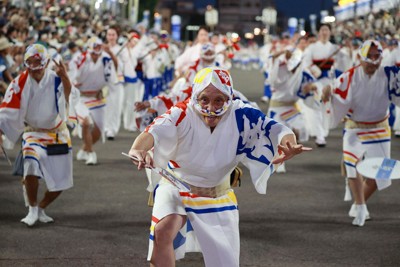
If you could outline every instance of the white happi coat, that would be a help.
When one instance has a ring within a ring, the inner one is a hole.
[[[104,118],[105,114],[105,98],[97,99],[95,94],[100,91],[105,86],[108,84],[112,84],[117,82],[117,74],[112,61],[110,57],[107,53],[103,52],[96,62],[93,62],[89,53],[84,51],[71,66],[75,67],[71,71],[71,79],[73,83],[78,85],[78,89],[84,94],[93,94],[91,95],[81,95],[80,100],[80,105],[78,105],[77,110],[78,120],[81,120],[90,115],[91,118],[101,131],[104,138],[105,122]]]
[[[305,51],[304,58],[304,63],[306,68],[310,68],[314,64],[316,65],[327,59],[331,58],[334,62],[341,57],[345,57],[345,54],[341,51],[332,57],[332,56],[338,48],[340,47],[330,42],[323,43],[320,41],[318,41],[310,45],[309,45]],[[324,80],[324,85],[328,84],[330,79],[332,79],[334,76],[322,70],[322,75],[318,79]],[[327,63],[327,65],[332,65],[330,64]],[[333,63],[333,67],[334,65],[336,63]]]
[[[135,131],[139,128],[136,123],[136,119],[138,115],[136,111],[134,111],[136,102],[141,102],[143,99],[144,89],[144,85],[142,81],[138,78],[135,69],[138,63],[138,57],[140,57],[144,48],[138,44],[132,48],[126,47],[122,50],[121,57],[123,65],[125,95],[123,105],[123,116],[124,128],[131,131]]]
[[[119,131],[121,123],[122,109],[124,98],[124,90],[123,83],[124,79],[123,75],[123,71],[122,54],[117,55],[121,48],[121,45],[116,45],[110,48],[112,53],[117,57],[118,63],[117,74],[117,78],[116,83],[108,83],[108,93],[106,98],[105,117],[105,129],[106,135],[112,137],[116,135]]]
[[[43,77],[39,84],[25,71],[12,82],[7,90],[5,97],[0,107],[0,128],[9,140],[15,143],[23,132],[22,143],[24,162],[24,178],[28,175],[33,175],[43,178],[49,191],[56,191],[65,190],[73,186],[72,167],[72,153],[71,142],[69,132],[65,124],[69,117],[74,118],[74,109],[79,98],[79,93],[76,88],[72,87],[69,99],[69,108],[67,108],[67,102],[64,95],[64,89],[60,79],[53,71],[46,69]],[[52,144],[56,143],[56,133],[58,133],[58,143],[67,143],[69,148],[69,154],[49,156],[47,154],[47,144]],[[25,128],[25,124],[31,129]]]
[[[274,107],[270,104],[268,111],[268,116],[292,129],[295,129],[299,131],[299,141],[303,142],[308,140],[308,135],[303,116],[295,104],[297,100],[302,99],[306,105],[312,108],[319,108],[319,103],[314,98],[312,93],[306,94],[302,93],[302,90],[305,85],[315,82],[315,78],[310,74],[304,70],[302,63],[295,69],[294,73],[287,69],[287,63],[285,57],[278,57],[273,63],[270,72],[271,76],[269,80],[273,89],[273,93],[271,99],[271,103],[275,102],[282,103],[278,106]],[[320,86],[318,83],[315,84]]]
[[[306,121],[306,125],[309,132],[311,136],[315,136],[319,139],[324,139],[328,135],[329,129],[326,117],[326,110],[322,109],[318,110],[311,109],[304,105],[303,111]],[[330,42],[322,43],[321,41],[317,41],[306,48],[304,55],[304,66],[309,69],[312,65],[317,66],[315,65],[322,63],[326,59],[330,58],[333,54],[338,48],[338,46],[333,44]],[[324,70],[320,68],[321,72],[321,76],[317,79],[322,85],[321,90],[324,85],[325,86],[331,83],[334,76],[332,73],[334,69],[330,68]],[[333,63],[340,56],[342,56],[340,52],[331,58]],[[317,92],[321,95],[321,91]],[[332,64],[326,64],[331,66]]]
[[[277,153],[277,147],[283,136],[292,133],[289,128],[268,118],[259,110],[236,99],[220,121],[212,133],[201,117],[191,104],[184,102],[179,103],[157,119],[145,130],[154,137],[154,158],[156,165],[165,168],[172,168],[176,175],[190,184],[201,187],[215,187],[226,182],[235,166],[240,162],[249,168],[253,183],[258,193],[266,194],[268,179],[273,172],[271,161]],[[180,192],[174,187],[164,180],[159,181],[159,177],[153,174],[148,190],[155,190],[155,201],[153,211],[148,260],[151,258],[154,238],[154,228],[158,221],[170,214],[179,214],[186,215],[188,219],[187,223],[177,235],[174,244],[177,259],[183,258],[185,253],[189,251],[202,251],[207,266],[239,266],[240,243],[238,223],[239,219],[238,214],[237,201],[232,189],[227,190],[226,194],[216,198],[202,197],[189,193]],[[224,245],[213,246],[214,242],[223,243]],[[193,241],[195,236],[200,246]]]
[[[179,56],[176,59],[174,67],[176,72],[176,76],[180,76],[183,72],[184,74],[188,68],[196,61],[200,58],[200,54],[202,46],[203,45],[199,43],[195,45],[192,45],[194,46],[188,48]]]
[[[331,102],[332,111],[331,126],[335,126],[346,116],[356,122],[360,122],[367,125],[378,124],[386,121],[390,102],[400,105],[400,77],[399,68],[395,66],[391,67],[381,67],[370,77],[366,74],[360,65],[344,73],[336,79]],[[389,126],[345,129],[343,145],[343,158],[348,177],[356,177],[356,163],[364,157],[390,157],[390,144],[391,136]],[[378,189],[382,189],[390,185],[390,181],[377,180]]]

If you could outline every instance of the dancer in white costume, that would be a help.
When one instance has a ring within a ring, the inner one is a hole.
[[[50,204],[65,190],[73,187],[72,157],[71,140],[66,124],[69,115],[73,118],[73,110],[79,97],[79,91],[71,86],[65,66],[61,63],[55,62],[56,72],[47,69],[49,58],[46,48],[38,43],[28,47],[24,56],[24,62],[27,69],[11,83],[0,106],[0,139],[3,132],[7,138],[15,143],[22,133],[23,147],[23,173],[25,189],[29,206],[29,214],[20,221],[32,227],[38,220],[45,223],[53,222],[53,219],[45,214],[44,209]],[[45,181],[47,189],[43,198],[38,204],[37,197],[40,177]],[[70,109],[67,109],[69,103]]]
[[[208,29],[202,26],[199,30],[195,41],[196,43],[183,52],[181,55],[176,58],[174,69],[175,69],[175,76],[178,77],[185,74],[188,69],[194,62],[200,58],[200,52],[203,45],[209,42]]]
[[[240,251],[238,206],[235,195],[229,184],[229,175],[240,161],[250,169],[252,180],[258,193],[266,194],[267,180],[273,172],[273,163],[280,163],[308,149],[296,143],[295,135],[290,129],[268,118],[259,110],[238,100],[233,100],[232,81],[228,71],[215,67],[202,69],[195,77],[192,96],[190,101],[178,104],[162,115],[135,140],[129,154],[138,158],[138,168],[142,169],[146,166],[158,166],[169,169],[178,177],[191,185],[191,193],[181,192],[166,180],[154,176],[149,186],[149,190],[155,190],[155,200],[153,211],[148,259],[152,266],[175,266],[175,259],[183,258],[185,252],[202,250],[206,266],[239,266]],[[147,152],[154,147],[154,158]],[[199,242],[196,247],[193,237]]]
[[[80,100],[80,104],[77,108],[77,112],[79,124],[82,128],[83,147],[77,152],[77,160],[85,160],[86,165],[93,165],[97,164],[97,155],[92,146],[101,138],[104,140],[104,130],[105,124],[104,120],[105,114],[105,100],[103,97],[102,90],[106,85],[115,84],[117,80],[116,70],[113,62],[118,62],[113,54],[103,51],[102,42],[98,37],[92,37],[88,42],[88,49],[77,58],[71,66],[71,80],[80,91],[81,95]]]
[[[137,131],[138,129],[136,125],[136,118],[138,114],[134,111],[135,107],[134,106],[137,101],[142,101],[144,92],[144,87],[142,83],[137,76],[135,69],[138,63],[138,58],[142,55],[144,48],[139,42],[140,38],[139,34],[135,31],[131,31],[128,36],[129,36],[129,40],[126,46],[122,52],[122,56],[124,79],[125,97],[123,105],[123,120],[124,128],[130,131]]]
[[[117,44],[118,36],[118,32],[116,28],[110,27],[107,31],[106,40],[107,38],[107,44],[111,52],[116,58],[118,60],[117,65],[114,61],[114,65],[116,66],[118,80],[114,83],[109,83],[108,88],[108,93],[106,97],[105,118],[105,135],[108,140],[113,140],[118,133],[121,125],[122,109],[124,97],[124,90],[123,83],[124,79],[123,72],[122,53],[118,54],[121,50],[121,46]]]
[[[385,67],[380,66],[382,58],[382,48],[378,41],[369,40],[364,42],[359,51],[361,64],[347,71],[337,78],[333,87],[329,86],[323,89],[322,101],[330,100],[332,109],[332,127],[338,124],[343,118],[347,117],[343,139],[343,160],[351,191],[355,200],[349,212],[349,216],[354,217],[353,225],[363,226],[369,215],[366,204],[367,200],[377,189],[382,190],[391,184],[390,180],[382,180],[364,179],[356,170],[356,163],[364,158],[377,157],[390,157],[390,144],[391,136],[388,121],[388,108],[391,102],[400,106],[400,89],[399,85],[400,73],[398,66]]]
[[[283,124],[293,130],[295,133],[299,142],[303,142],[308,141],[309,135],[304,123],[304,119],[302,114],[296,105],[296,102],[301,99],[311,108],[320,109],[319,102],[316,102],[313,96],[313,91],[317,91],[317,85],[322,86],[316,82],[314,77],[303,68],[302,61],[303,53],[299,48],[293,51],[287,50],[282,51],[277,58],[278,53],[271,59],[272,63],[271,69],[269,71],[271,75],[270,80],[269,80],[273,89],[273,92],[268,111],[268,116],[278,122]],[[284,162],[277,170],[278,173],[286,172]]]
[[[319,29],[318,36],[318,41],[309,45],[305,51],[304,62],[306,68],[309,68],[314,77],[325,86],[333,81],[336,76],[333,74],[335,59],[342,55],[340,51],[340,47],[331,43],[330,41],[331,32],[330,25],[326,24],[322,24]],[[311,136],[315,136],[315,143],[320,147],[324,147],[326,144],[326,137],[329,131],[325,118],[326,113],[324,109],[316,110],[307,108],[309,107],[304,107],[304,113],[309,131]],[[321,94],[321,90],[317,93]]]
[[[192,85],[194,78],[198,71],[206,67],[210,67],[214,66],[218,67],[222,67],[218,61],[216,61],[216,51],[215,47],[212,43],[208,42],[208,43],[202,45],[201,47],[200,54],[200,58],[193,63],[189,68],[187,71],[186,76],[185,74],[187,81],[188,85]]]
[[[396,39],[396,44],[397,45],[393,46],[393,50],[387,56],[386,61],[384,57],[383,60],[385,60],[387,65],[395,65],[399,67],[400,67],[400,48],[397,44],[397,40]],[[393,125],[393,130],[396,137],[400,137],[400,109],[399,107],[395,107],[394,109],[395,119]],[[384,64],[383,61],[382,64]]]

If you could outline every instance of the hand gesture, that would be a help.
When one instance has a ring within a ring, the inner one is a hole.
[[[286,60],[289,60],[291,58],[292,54],[293,53],[289,50],[284,50]]]
[[[149,107],[150,107],[150,105],[149,101],[144,101],[142,102],[137,102],[134,104],[135,108],[134,110],[137,111],[141,111]]]
[[[312,92],[316,92],[317,90],[317,86],[315,84],[311,83],[307,83],[303,88],[302,90],[304,94],[308,94]]]
[[[63,64],[61,60],[57,63],[57,61],[53,59],[53,61],[55,65],[55,71],[57,75],[61,78],[65,78],[68,77],[65,65]]]
[[[147,167],[154,168],[154,163],[153,159],[149,153],[146,153],[148,152],[144,150],[140,150],[131,148],[130,152],[129,150],[129,155],[134,157],[138,159],[137,160],[133,159],[132,160],[133,163],[138,166],[138,170],[140,170]]]
[[[305,147],[301,144],[297,144],[293,145],[288,140],[285,144],[285,146],[283,145],[278,145],[278,148],[279,156],[271,162],[274,164],[279,164],[305,151],[310,151],[313,149],[309,147]]]
[[[331,97],[331,87],[332,86],[328,85],[324,87],[322,93],[321,100],[325,103],[329,101]]]
[[[103,44],[103,50],[109,54],[111,54],[112,53],[109,45],[107,44]]]

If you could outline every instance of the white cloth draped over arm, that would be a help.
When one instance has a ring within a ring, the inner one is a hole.
[[[319,95],[322,90],[322,84],[315,79],[312,75],[312,74],[305,70],[305,71],[302,72],[302,79],[296,95],[302,99],[305,105],[312,109],[317,110],[321,108],[320,100],[317,96]],[[314,84],[317,88],[317,95],[316,97],[315,92],[310,92],[306,94],[303,91],[304,87],[310,83]]]
[[[354,69],[351,69],[340,76],[334,81],[333,88],[331,88],[331,116],[330,127],[336,127],[340,121],[344,118],[349,111],[351,103],[352,98],[351,93],[351,85]]]
[[[169,116],[162,115],[155,120],[153,124],[157,127],[149,127],[145,130],[152,135],[154,139],[154,145],[153,149],[155,166],[165,168],[167,165],[169,160],[174,157],[178,141],[178,136],[177,129],[175,126],[177,122],[174,118],[179,119],[182,111],[178,108],[174,107],[171,111],[171,115]],[[147,190],[151,193],[153,191],[161,178],[161,176],[151,171],[151,176]],[[160,143],[159,136],[162,136],[162,146]]]
[[[267,188],[267,182],[270,176],[273,172],[273,167],[272,160],[277,154],[277,147],[285,135],[294,133],[289,128],[267,117],[259,110],[253,108],[246,104],[244,107],[236,110],[236,117],[238,129],[240,134],[237,151],[237,155],[240,157],[240,161],[249,169],[252,181],[258,193],[262,194],[266,194]]]
[[[397,106],[400,107],[400,68],[396,66],[392,66],[390,67],[386,67],[384,68],[386,75],[388,78],[388,85],[389,97],[392,103],[393,103]]]
[[[23,88],[28,77],[27,71],[18,76],[9,86],[5,94],[3,101],[0,106],[0,129],[4,134],[13,144],[17,142],[24,129],[24,119],[26,114],[28,101],[28,97],[24,95],[30,92],[24,92]]]

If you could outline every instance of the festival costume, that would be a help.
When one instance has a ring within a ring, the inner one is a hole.
[[[228,177],[239,161],[249,168],[253,183],[258,193],[262,194],[266,193],[268,179],[273,172],[272,159],[277,153],[277,147],[283,136],[294,133],[287,127],[268,118],[259,110],[238,100],[232,100],[232,88],[227,77],[227,72],[221,70],[217,71],[207,68],[199,72],[195,79],[192,98],[188,101],[179,103],[164,114],[159,117],[145,130],[154,137],[154,162],[158,166],[170,169],[178,177],[192,186],[192,193],[179,192],[169,183],[152,173],[148,190],[155,191],[155,202],[154,202],[148,259],[150,260],[152,254],[154,235],[154,229],[158,221],[170,214],[181,214],[187,216],[187,223],[178,234],[174,242],[174,247],[177,259],[183,258],[185,252],[202,250],[206,266],[239,266],[240,244],[238,225],[238,210],[236,198],[233,191],[230,187]],[[231,105],[223,108],[220,112],[224,114],[212,133],[202,119],[196,99],[198,95],[210,82],[209,75],[213,75],[212,83],[218,83],[217,88],[222,91],[229,90]],[[216,193],[211,196],[201,193],[210,191]]]
[[[270,82],[269,79],[269,75],[271,66],[271,61],[270,56],[272,49],[272,45],[271,43],[267,43],[260,48],[259,53],[261,68],[264,74],[264,94],[262,98],[261,97],[262,101],[267,102],[270,100],[272,95]]]
[[[39,83],[38,83],[25,71],[12,82],[7,90],[4,100],[0,106],[0,128],[9,140],[15,143],[22,133],[24,168],[24,177],[31,175],[43,178],[49,191],[63,191],[73,186],[72,165],[72,154],[71,141],[68,129],[66,125],[68,118],[75,119],[74,114],[74,110],[79,98],[79,93],[76,88],[72,87],[69,99],[69,107],[68,109],[64,94],[64,89],[60,79],[53,71],[46,69],[44,75]],[[48,155],[48,150],[47,145],[56,143],[66,143],[69,150],[67,154],[57,155]]]
[[[204,63],[204,62],[201,58],[197,60],[196,60],[193,65],[190,66],[186,74],[186,79],[188,84],[192,84],[195,76],[196,76],[197,72],[206,67],[210,67],[213,66],[217,67],[220,66],[219,62],[215,61],[210,65],[206,66]]]
[[[84,52],[77,59],[73,65],[72,75],[71,79],[75,84],[79,84],[79,89],[81,93],[80,102],[77,108],[78,121],[80,122],[85,118],[90,116],[90,119],[98,126],[104,141],[105,119],[105,108],[106,102],[104,98],[99,94],[103,87],[109,84],[115,83],[117,80],[116,71],[110,56],[103,51],[95,63],[88,52]]]
[[[122,57],[124,77],[124,81],[125,97],[123,107],[123,120],[124,128],[130,131],[134,131],[138,130],[136,123],[137,114],[134,110],[134,103],[143,101],[144,88],[143,84],[138,78],[135,69],[137,65],[137,58],[139,55],[139,50],[141,46],[137,44],[136,46],[132,48],[126,47],[122,52]]]
[[[382,65],[383,66],[385,66],[384,60],[385,61],[387,62],[386,66],[388,66],[395,65],[399,67],[400,67],[400,48],[398,47],[391,51],[391,53],[387,55],[387,60],[383,54]],[[392,128],[395,133],[396,137],[400,137],[400,107],[395,106],[393,107],[392,105],[392,114],[394,118]]]
[[[164,72],[165,66],[164,55],[161,51],[157,50],[154,56],[150,54],[146,55],[143,60],[143,74],[145,78],[145,89],[143,99],[145,101],[153,97],[158,95],[162,90],[163,81],[162,78],[162,73]],[[150,47],[149,49],[154,49],[154,47]],[[155,45],[157,44],[153,43],[155,47]]]
[[[314,75],[322,85],[320,89],[331,83],[333,78],[338,76],[341,73],[335,73],[334,65],[336,57],[342,56],[340,52],[332,57],[332,56],[339,47],[329,42],[323,43],[318,41],[312,44],[306,49],[304,59],[304,66],[308,67],[311,73],[320,72],[319,77],[314,74]],[[321,108],[320,110],[311,109],[305,106],[303,112],[305,116],[307,127],[311,136],[315,136],[322,145],[325,141],[325,137],[328,135],[329,129],[326,116],[326,111]],[[317,69],[318,70],[313,72],[313,69]],[[320,95],[321,91],[318,92]]]
[[[356,163],[363,158],[378,157],[390,157],[390,129],[387,122],[388,112],[388,108],[391,102],[400,105],[400,89],[398,83],[400,76],[399,67],[380,67],[370,78],[364,71],[361,66],[357,66],[346,72],[336,79],[331,101],[332,111],[332,119],[331,126],[337,125],[341,119],[346,116],[349,118],[345,125],[345,130],[343,138],[343,159],[348,177],[356,177]],[[386,188],[391,184],[390,180],[376,180],[377,185],[379,190]]]
[[[181,74],[186,72],[190,66],[200,58],[200,54],[202,46],[202,44],[198,43],[197,44],[192,46],[192,47],[187,48],[181,55],[176,58],[174,67],[175,71],[175,76],[179,77]]]
[[[108,83],[108,93],[106,97],[105,118],[105,133],[107,137],[113,137],[118,134],[121,125],[122,109],[124,98],[124,90],[123,83],[124,79],[123,72],[122,55],[117,56],[117,54],[120,50],[122,46],[116,45],[111,48],[111,52],[116,56],[118,60],[117,79],[116,83]]]
[[[308,133],[305,125],[303,116],[300,112],[296,104],[297,100],[301,99],[311,108],[319,108],[319,103],[316,102],[312,94],[304,94],[302,91],[303,87],[307,84],[315,82],[315,79],[312,75],[305,71],[300,61],[294,73],[288,69],[288,63],[284,56],[282,57],[275,59],[270,70],[271,76],[270,80],[273,91],[272,97],[269,105],[268,116],[292,129],[296,129],[299,133],[299,141],[302,142],[308,141]]]

